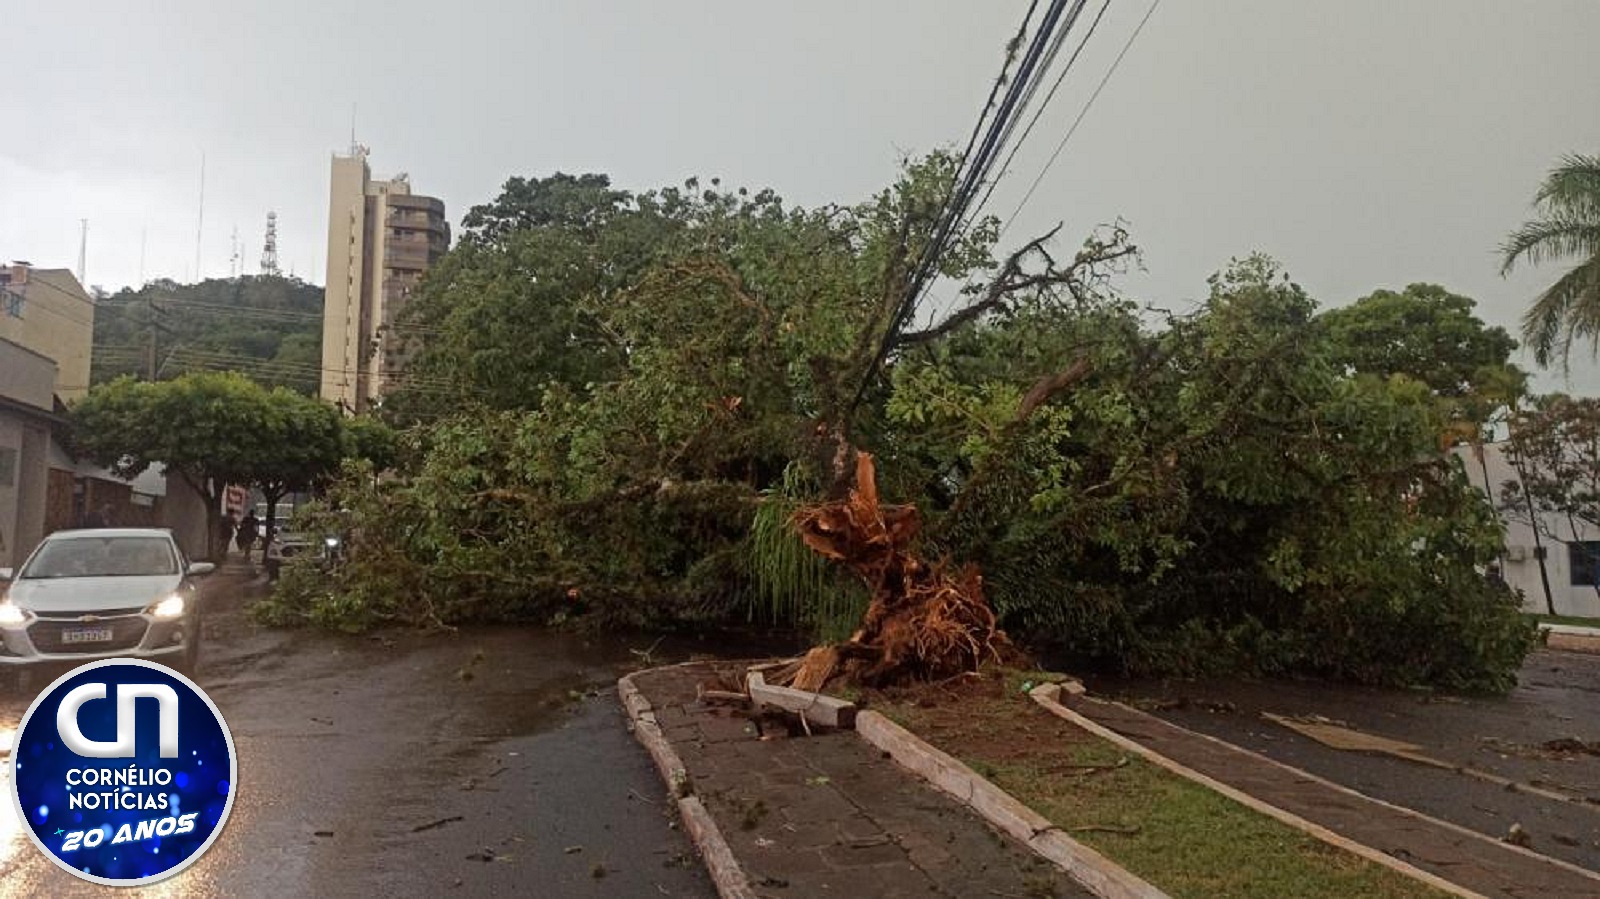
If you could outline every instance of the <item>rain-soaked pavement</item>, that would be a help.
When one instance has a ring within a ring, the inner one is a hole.
[[[1593,870],[1600,870],[1600,656],[1545,650],[1530,655],[1520,672],[1518,688],[1504,698],[1462,698],[1412,691],[1367,689],[1318,683],[1224,680],[1133,682],[1110,679],[1089,680],[1093,692],[1123,700],[1178,724],[1252,750],[1366,794],[1496,837],[1505,837],[1515,823],[1528,834],[1530,849]],[[1326,719],[1370,734],[1417,745],[1420,754],[1444,764],[1438,767],[1381,754],[1331,748],[1264,717],[1263,713],[1299,719]]]
[[[647,756],[628,732],[614,693],[614,681],[647,653],[656,664],[717,651],[715,642],[652,646],[652,638],[616,636],[600,640],[517,627],[361,638],[256,629],[241,613],[242,597],[218,581],[198,680],[223,711],[237,747],[240,777],[236,801],[222,836],[196,865],[134,896],[711,896],[714,891],[665,800],[665,790]],[[25,838],[9,800],[0,804],[0,897],[131,895],[77,880],[54,866]],[[31,693],[0,699],[0,746],[6,749]]]

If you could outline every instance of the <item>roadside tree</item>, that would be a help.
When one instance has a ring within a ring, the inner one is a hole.
[[[1512,232],[1502,245],[1502,273],[1509,274],[1519,263],[1533,265],[1564,259],[1576,260],[1576,264],[1539,295],[1522,319],[1523,334],[1541,367],[1558,357],[1565,363],[1575,340],[1600,340],[1600,156],[1576,154],[1566,156],[1545,178],[1534,197],[1537,216]]]
[[[219,534],[223,493],[228,485],[250,483],[261,466],[264,453],[273,451],[264,436],[272,416],[266,389],[240,374],[199,373],[164,382],[137,381],[127,376],[93,388],[71,409],[72,441],[78,453],[124,477],[134,477],[156,463],[164,466],[169,475],[176,475],[205,501],[208,539],[213,559],[222,553]]]
[[[1584,560],[1585,570],[1600,571],[1600,559],[1590,550],[1600,533],[1600,400],[1555,394],[1535,398],[1513,417],[1506,453],[1518,476],[1501,487],[1501,508],[1507,516],[1530,525],[1539,540],[1550,540],[1569,547],[1569,553]],[[1547,612],[1556,614],[1553,599],[1546,595]],[[1600,577],[1591,584],[1600,596]],[[1551,522],[1565,523],[1564,529]]]
[[[336,471],[347,450],[346,431],[335,408],[282,387],[268,389],[238,373],[193,373],[170,381],[148,382],[125,377],[95,387],[71,409],[72,443],[78,453],[124,477],[133,477],[157,463],[192,489],[205,501],[209,550],[214,559],[224,551],[219,535],[223,493],[228,485],[251,485],[261,489],[268,502],[268,526],[273,526],[277,501],[290,491],[311,488]]]

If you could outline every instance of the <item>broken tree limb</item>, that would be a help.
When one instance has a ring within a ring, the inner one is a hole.
[[[983,596],[981,576],[975,566],[954,567],[944,559],[929,565],[908,551],[921,526],[915,506],[880,504],[872,455],[857,453],[855,484],[846,500],[801,508],[792,520],[803,541],[812,551],[847,566],[865,581],[872,594],[860,627],[847,642],[811,649],[786,684],[809,693],[819,692],[836,679],[873,687],[913,680],[947,678],[1015,653]],[[767,682],[782,682],[774,675]]]

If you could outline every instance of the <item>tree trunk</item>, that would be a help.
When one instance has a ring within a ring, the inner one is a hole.
[[[1513,464],[1522,486],[1521,492],[1525,500],[1530,527],[1533,535],[1536,559],[1538,563],[1543,591],[1548,612],[1552,616],[1556,615],[1541,532],[1540,518],[1534,504],[1532,496],[1528,488],[1523,466],[1518,462]]]
[[[817,691],[836,678],[871,687],[917,679],[936,679],[972,671],[989,661],[1010,661],[1015,654],[983,596],[980,577],[975,565],[955,569],[942,561],[929,565],[907,551],[919,528],[916,506],[880,506],[871,454],[855,453],[856,483],[847,500],[803,508],[793,520],[807,546],[824,557],[841,562],[863,578],[872,594],[860,627],[847,643],[813,649],[791,675],[794,688]]]
[[[1499,512],[1496,504],[1490,476],[1486,461],[1485,445],[1481,442],[1473,444],[1473,451],[1479,464],[1485,483],[1485,493],[1498,520]]]
[[[221,504],[224,487],[215,483],[214,479],[203,477],[196,478],[185,472],[179,471],[179,476],[195,493],[202,497],[205,507],[206,544],[210,561],[220,565],[226,558],[226,546],[222,541],[220,530],[222,518]]]
[[[262,485],[260,488],[267,505],[266,517],[264,522],[261,543],[261,557],[264,565],[266,559],[268,543],[276,529],[276,509],[279,502],[288,490],[281,485]]]

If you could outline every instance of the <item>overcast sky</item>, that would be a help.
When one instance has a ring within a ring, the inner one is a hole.
[[[52,3],[0,0],[7,45],[0,85],[0,258],[75,268],[81,219],[89,219],[88,282],[113,289],[149,277],[194,277],[201,157],[206,157],[201,273],[226,276],[236,227],[249,273],[257,270],[266,211],[277,211],[282,266],[322,283],[329,155],[349,146],[351,119],[379,177],[408,171],[415,190],[443,198],[454,222],[468,206],[490,199],[507,176],[599,170],[626,188],[661,186],[695,174],[777,191],[799,204],[860,200],[892,178],[899,156],[964,141],[1027,0],[907,0],[499,2],[177,0]],[[1206,275],[1251,250],[1270,252],[1324,305],[1341,305],[1377,288],[1431,280],[1478,299],[1484,318],[1509,327],[1558,266],[1500,278],[1494,247],[1522,219],[1541,176],[1564,152],[1600,152],[1600,1],[1360,0],[1333,4],[1274,0],[1165,0],[1005,239],[1012,244],[1064,220],[1064,240],[1119,217],[1129,221],[1147,269],[1120,282],[1132,296],[1179,309],[1204,294]],[[991,210],[1008,216],[1147,9],[1149,0],[1113,0],[1105,20],[993,198]],[[1600,368],[1585,359],[1569,382],[1546,376],[1539,386],[1600,393]]]

